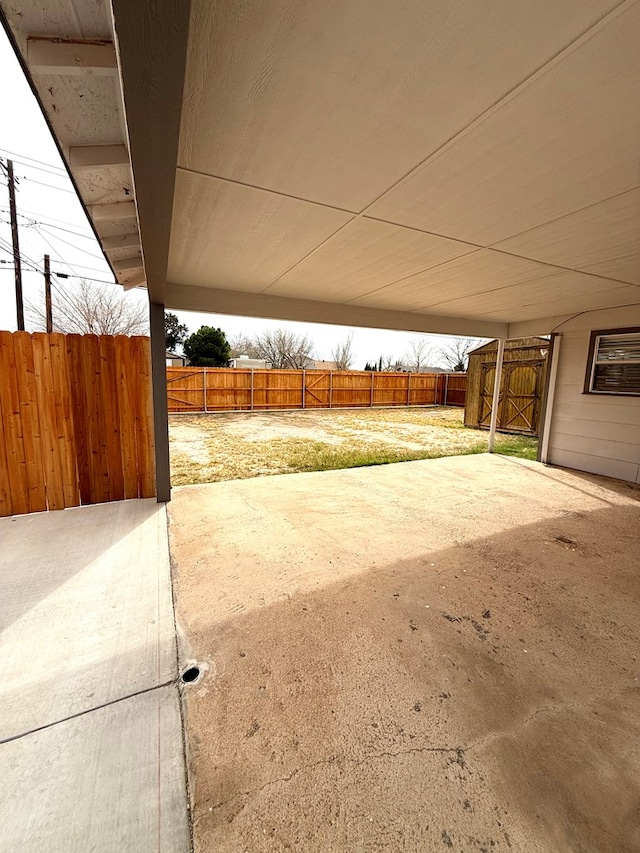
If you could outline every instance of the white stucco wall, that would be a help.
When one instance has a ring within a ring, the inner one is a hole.
[[[640,484],[640,397],[583,394],[591,330],[640,326],[640,305],[631,307],[587,312],[562,325],[557,332],[562,334],[559,356],[555,397],[551,419],[548,462],[554,464],[634,482]]]

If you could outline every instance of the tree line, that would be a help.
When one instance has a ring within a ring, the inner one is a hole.
[[[275,369],[305,369],[314,364],[313,354],[314,344],[308,335],[300,334],[281,328],[266,330],[253,336],[239,334],[228,340],[225,333],[219,328],[204,326],[189,336],[187,325],[181,324],[175,314],[167,312],[165,316],[166,344],[168,352],[182,346],[190,365],[212,367],[226,366],[231,359],[243,356],[263,360]],[[394,372],[402,371],[421,372],[434,368],[434,362],[438,361],[452,371],[465,371],[469,352],[476,343],[473,339],[455,338],[446,346],[435,350],[426,337],[417,335],[410,341],[407,351],[401,359],[390,356],[382,356],[364,365],[364,370]],[[354,369],[353,332],[333,347],[331,360],[337,370]]]
[[[306,369],[313,364],[314,341],[306,334],[298,334],[283,328],[262,331],[254,336],[239,334],[229,339],[221,328],[205,326],[190,334],[187,326],[172,312],[165,312],[165,335],[167,351],[173,352],[181,347],[192,366],[226,366],[231,359],[244,355],[263,360],[276,369]],[[72,287],[53,286],[53,319],[55,332],[106,335],[148,335],[148,309],[145,301],[127,299],[118,288],[107,288],[82,279],[79,284]],[[401,358],[380,354],[365,364],[364,370],[424,372],[436,364],[446,365],[449,370],[461,371],[466,369],[467,355],[476,342],[467,338],[454,338],[446,347],[435,349],[426,336],[415,335]],[[353,336],[351,332],[332,348],[331,361],[337,370],[356,369]],[[46,328],[44,305],[39,302],[28,302],[27,309],[30,322],[37,330]]]

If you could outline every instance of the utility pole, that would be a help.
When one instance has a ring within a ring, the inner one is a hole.
[[[14,261],[15,282],[17,321],[18,330],[25,331],[22,283],[22,276],[18,232],[15,193],[15,182],[13,168],[13,161],[7,158],[7,173],[9,193],[10,214]]]
[[[46,253],[44,256],[44,270],[45,292],[46,316],[46,330],[48,334],[53,332],[52,312],[51,289],[50,264],[50,256]]]

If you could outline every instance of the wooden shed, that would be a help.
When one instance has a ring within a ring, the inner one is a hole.
[[[538,435],[541,404],[547,373],[546,366],[550,343],[547,337],[529,337],[506,341],[504,354],[497,426],[500,431]],[[494,340],[470,352],[467,376],[467,391],[464,420],[465,426],[488,429],[490,425],[498,341]]]

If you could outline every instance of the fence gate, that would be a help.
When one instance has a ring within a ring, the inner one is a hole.
[[[503,364],[497,424],[498,429],[537,435],[541,395],[544,377],[545,361],[507,362]],[[496,364],[492,363],[483,363],[482,368],[480,390],[479,427],[489,428],[491,419],[493,392]]]

